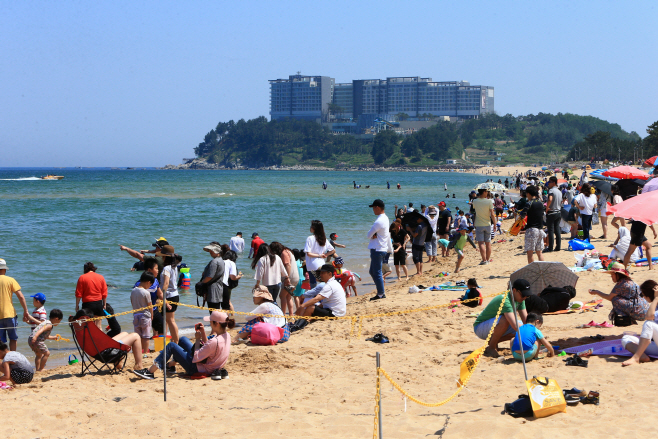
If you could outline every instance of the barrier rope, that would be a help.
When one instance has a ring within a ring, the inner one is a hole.
[[[375,411],[373,437],[375,439],[377,435],[378,427],[378,422],[379,406],[381,382],[380,375],[383,375],[392,385],[395,388],[407,398],[416,403],[428,407],[438,407],[446,404],[457,396],[470,380],[481,359],[483,351],[487,347],[496,326],[492,325],[484,344],[483,347],[477,350],[482,351],[475,357],[473,366],[470,370],[463,382],[459,381],[459,387],[454,393],[444,400],[434,403],[429,403],[421,400],[411,395],[407,392],[381,367],[377,368],[375,404]],[[502,299],[494,321],[497,321],[502,311],[504,305],[507,300],[509,290],[495,295],[505,294]]]

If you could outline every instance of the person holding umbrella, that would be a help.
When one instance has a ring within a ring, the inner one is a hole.
[[[474,323],[474,332],[481,340],[486,340],[493,326],[494,330],[484,354],[488,356],[496,358],[500,356],[497,345],[501,342],[513,339],[518,327],[518,320],[515,314],[511,300],[516,301],[516,309],[521,320],[525,324],[526,323],[527,313],[524,300],[531,295],[530,289],[531,289],[530,283],[524,279],[516,279],[512,285],[512,291],[506,295],[501,295],[494,297],[476,319]],[[495,319],[503,299],[506,298],[505,302],[502,309],[502,314]]]

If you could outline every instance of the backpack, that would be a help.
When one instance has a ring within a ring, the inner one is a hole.
[[[548,312],[554,312],[568,309],[571,298],[570,294],[562,287],[558,287],[548,286],[538,296],[543,299],[548,305]]]

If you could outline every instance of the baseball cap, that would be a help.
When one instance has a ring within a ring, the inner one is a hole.
[[[531,288],[530,284],[527,280],[523,279],[518,279],[513,282],[512,288],[518,290],[522,295],[526,297],[532,295],[530,291],[530,287]]]
[[[227,313],[217,311],[213,311],[210,315],[211,316],[206,316],[202,319],[207,322],[212,321],[212,322],[223,323],[227,321],[228,317]]]
[[[44,303],[46,302],[46,298],[45,294],[41,293],[37,293],[37,294],[29,296],[36,299],[42,303]]]
[[[325,264],[318,270],[332,273],[335,273],[335,270],[333,266],[329,264]]]
[[[467,225],[461,224],[459,228],[459,231],[464,230],[469,230],[469,227]]]
[[[6,261],[4,259],[0,259],[0,269],[7,269]]]
[[[253,239],[258,236],[259,236],[258,233],[254,232],[251,237]]]
[[[154,247],[162,247],[166,245],[169,245],[168,241],[163,237],[161,237],[155,240],[157,241],[151,245]]]
[[[383,201],[379,199],[375,199],[371,205],[369,205],[370,208],[375,207],[385,208],[385,205]]]
[[[212,251],[213,253],[220,254],[221,252],[221,248],[219,245],[213,244],[211,244],[204,247],[203,250],[208,252]]]
[[[437,204],[441,207],[445,207],[446,205],[447,204],[443,201],[442,201]]]

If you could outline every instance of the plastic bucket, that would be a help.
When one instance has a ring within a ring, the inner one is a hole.
[[[154,343],[154,348],[155,352],[164,350],[165,343],[164,345],[163,342],[163,336],[159,336],[157,337],[153,337]],[[171,340],[171,336],[167,336],[166,344],[167,344],[172,341]]]

